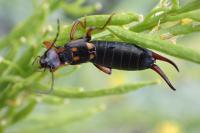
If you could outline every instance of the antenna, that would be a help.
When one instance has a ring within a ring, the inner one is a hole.
[[[35,90],[36,93],[43,94],[48,94],[52,93],[54,89],[53,90],[54,84],[54,75],[52,71],[51,73],[52,77],[51,75],[52,78],[51,83],[51,88],[49,90],[43,91],[39,90]]]
[[[53,47],[57,40],[59,36],[60,28],[60,21],[61,20],[57,19],[57,33],[55,38],[53,42],[49,48],[45,53],[45,54]]]

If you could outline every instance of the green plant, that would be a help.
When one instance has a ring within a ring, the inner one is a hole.
[[[11,33],[0,41],[0,49],[3,54],[0,59],[0,72],[1,76],[0,83],[1,90],[0,91],[0,131],[3,132],[8,127],[18,122],[30,114],[39,102],[61,103],[66,98],[88,98],[127,93],[149,85],[157,84],[157,81],[151,81],[125,85],[126,84],[106,89],[98,89],[82,91],[78,88],[56,88],[53,93],[47,97],[39,96],[34,93],[34,90],[39,90],[48,89],[48,87],[43,84],[47,73],[38,73],[31,63],[41,50],[41,42],[45,40],[51,40],[55,37],[46,37],[50,35],[50,30],[45,30],[41,35],[40,33],[45,21],[50,14],[60,8],[70,9],[72,5],[65,4],[61,1],[52,0],[48,1],[43,0],[41,5],[35,3],[35,11],[31,17],[13,29]],[[176,57],[196,63],[200,63],[200,52],[186,47],[179,44],[175,44],[171,42],[170,38],[200,31],[199,23],[200,17],[199,19],[200,2],[199,0],[195,0],[187,4],[180,7],[179,4],[179,0],[172,0],[171,2],[167,0],[161,0],[159,4],[147,15],[142,19],[141,15],[134,13],[116,13],[106,29],[102,31],[96,31],[94,34],[94,39],[101,40],[114,40],[135,43],[143,47],[153,49],[170,55]],[[86,17],[87,21],[87,27],[91,26],[102,27],[110,15],[94,15]],[[72,24],[66,26],[62,26],[59,38],[58,39],[57,44],[62,45],[66,44],[69,40],[69,35]],[[102,111],[99,107],[95,107],[95,111],[91,113],[91,111],[87,111],[80,115],[80,119]],[[79,27],[75,35],[76,39],[85,35],[85,29]],[[71,72],[78,70],[74,67]],[[80,120],[76,116],[75,114],[75,120]],[[66,118],[66,121],[71,121],[71,119]],[[66,78],[71,73],[65,75]],[[83,21],[84,17],[79,19]],[[75,3],[78,7],[80,4]],[[51,127],[51,123],[50,125],[45,127]],[[92,10],[88,12],[94,12]],[[38,96],[40,99],[38,102]]]

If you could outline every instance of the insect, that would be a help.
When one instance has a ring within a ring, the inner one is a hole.
[[[96,67],[102,71],[107,74],[111,74],[113,69],[126,70],[131,71],[138,70],[151,69],[158,73],[162,77],[172,90],[176,90],[170,82],[168,78],[160,68],[155,64],[156,60],[164,61],[169,63],[175,67],[178,72],[179,70],[176,64],[170,60],[152,51],[138,46],[134,44],[130,44],[122,42],[108,41],[99,41],[91,40],[92,31],[98,28],[93,27],[89,27],[86,32],[86,36],[82,38],[75,40],[73,39],[76,30],[79,25],[86,28],[85,23],[81,21],[77,20],[73,25],[70,34],[70,42],[62,46],[55,46],[55,44],[59,35],[59,20],[58,23],[58,31],[56,36],[53,42],[47,41],[43,42],[43,43],[47,49],[43,55],[39,57],[40,68],[47,69],[52,73],[52,83],[51,88],[48,92],[52,92],[54,83],[53,72],[57,70],[59,67],[69,65],[77,65],[83,63],[89,62],[93,63]],[[111,19],[113,15],[111,15],[105,24],[101,29],[104,29]]]

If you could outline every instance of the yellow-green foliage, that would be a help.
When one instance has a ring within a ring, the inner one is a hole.
[[[38,73],[35,68],[31,63],[41,50],[41,42],[47,39],[51,40],[55,37],[49,35],[47,30],[42,32],[42,28],[48,17],[51,13],[59,9],[63,9],[72,15],[79,16],[84,15],[81,13],[77,13],[76,10],[71,10],[73,6],[82,8],[88,14],[94,11],[93,6],[85,7],[80,7],[82,1],[69,4],[59,0],[44,0],[39,4],[35,3],[36,6],[33,15],[23,22],[18,25],[4,38],[0,42],[0,48],[1,52],[6,51],[0,58],[0,127],[0,131],[3,132],[8,127],[18,122],[31,113],[36,106],[38,102],[52,103],[59,104],[63,104],[63,99],[70,98],[89,98],[127,93],[134,91],[145,86],[153,85],[159,83],[156,81],[141,82],[133,84],[126,84],[104,89],[95,89],[88,91],[82,91],[78,88],[67,89],[67,86],[62,89],[56,89],[53,93],[48,96],[38,96],[35,92],[35,90],[44,90],[48,89],[48,86],[44,85],[43,79],[46,77],[47,73]],[[159,4],[148,14],[144,17],[136,13],[116,13],[106,29],[102,31],[96,31],[94,34],[94,38],[100,40],[115,40],[134,43],[146,48],[150,48],[170,55],[176,57],[196,63],[200,63],[200,52],[174,43],[170,39],[175,36],[182,35],[200,31],[199,19],[200,1],[198,0],[193,1],[184,6],[179,6],[179,0],[172,0],[169,4],[165,4],[168,0],[161,0]],[[47,128],[72,122],[94,114],[104,110],[98,106],[91,109],[84,111],[78,115],[74,114],[71,118],[66,118],[54,125],[45,122],[37,128],[40,129]],[[91,26],[102,27],[111,14],[106,14],[104,15],[92,15],[86,17],[87,22],[87,26]],[[62,25],[61,31],[57,43],[63,45],[69,41],[69,35],[72,24],[66,26]],[[85,35],[85,29],[79,28],[74,37],[78,38]],[[167,23],[174,23],[167,27],[163,25]],[[84,17],[79,19],[83,22]],[[72,72],[74,72],[78,69],[75,68]],[[34,131],[34,124],[31,130]]]

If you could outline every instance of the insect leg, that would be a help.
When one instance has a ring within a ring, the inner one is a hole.
[[[116,13],[112,13],[109,17],[107,21],[106,22],[103,27],[99,28],[102,30],[106,28],[105,27],[109,24],[112,19],[112,18],[115,14]]]
[[[85,17],[83,22],[79,20],[76,20],[73,25],[70,32],[70,40],[74,40],[74,35],[76,31],[78,26],[80,25],[81,27],[85,29],[86,27],[86,17]]]
[[[105,24],[100,28],[93,27],[89,27],[87,30],[86,34],[86,38],[89,40],[91,40],[92,31],[100,29],[98,30],[102,30],[106,28],[105,27],[109,24],[112,19],[113,15],[115,15],[115,13],[112,13],[109,17]]]
[[[110,68],[105,67],[97,64],[94,64],[97,68],[105,73],[110,75],[112,73],[112,69]]]
[[[74,35],[76,31],[78,26],[80,25],[82,28],[86,29],[87,25],[86,27],[86,17],[85,17],[83,22],[79,20],[75,21],[71,29],[70,36],[70,40],[73,40],[74,39]],[[106,22],[103,26],[104,27],[99,28],[93,27],[89,27],[86,32],[86,36],[87,40],[91,40],[91,37],[92,31],[97,29],[101,30],[105,29],[105,28],[109,23],[111,21],[112,17],[115,13],[112,13]]]

